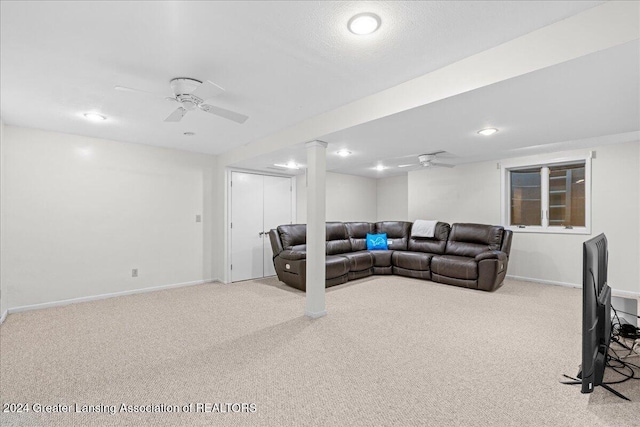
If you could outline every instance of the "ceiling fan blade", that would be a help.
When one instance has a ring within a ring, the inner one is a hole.
[[[225,109],[207,104],[202,104],[198,106],[204,111],[233,121],[241,124],[245,122],[249,117],[245,115]]]
[[[208,99],[212,98],[225,92],[226,90],[212,82],[207,80],[200,84],[191,94],[192,95],[197,97],[204,101]]]
[[[418,166],[418,164],[401,164],[403,165],[398,165],[399,168],[404,168],[414,166]]]
[[[433,166],[439,167],[452,168],[456,166],[452,164],[440,163],[431,162],[432,167]]]
[[[418,170],[423,168],[423,165],[419,164],[414,164],[412,165],[408,165],[409,167],[404,168],[404,171],[408,172],[411,171]]]
[[[183,107],[179,107],[164,120],[166,122],[177,122],[181,121],[181,120],[188,111],[184,108]]]
[[[147,95],[150,95],[161,98],[165,98],[167,96],[139,89],[131,88],[117,85],[113,87],[116,90],[126,92],[139,93]]]

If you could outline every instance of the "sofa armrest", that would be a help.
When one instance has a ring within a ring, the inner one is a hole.
[[[506,275],[508,260],[507,254],[501,251],[493,250],[495,251],[486,251],[479,254],[475,257],[475,259],[478,265],[478,289],[489,291],[493,291],[501,286]]]
[[[306,259],[306,251],[301,251],[285,250],[281,252],[280,252],[279,256],[283,259],[294,261],[297,260],[302,260]]]
[[[477,262],[488,259],[496,259],[501,261],[505,261],[507,260],[507,256],[504,252],[500,251],[494,251],[496,250],[492,251],[486,251],[479,254],[475,257],[476,262]]]
[[[272,249],[273,257],[274,258],[283,251],[282,243],[281,242],[280,237],[276,229],[271,229],[269,233],[269,236],[271,244]]]
[[[513,230],[504,230],[503,239],[503,241],[500,250],[505,253],[508,258],[510,255],[511,243],[513,234]]]

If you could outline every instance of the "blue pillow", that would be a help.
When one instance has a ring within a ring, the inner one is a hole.
[[[367,250],[388,250],[387,239],[387,233],[377,234],[371,234],[367,233],[366,239],[367,243]]]

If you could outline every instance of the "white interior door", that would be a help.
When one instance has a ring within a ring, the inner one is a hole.
[[[292,223],[292,182],[291,178],[271,176],[264,176],[264,201],[263,205],[264,215],[264,239],[263,243],[264,251],[264,266],[263,271],[264,277],[268,276],[272,276],[276,274],[273,264],[273,254],[268,232],[280,225]]]
[[[263,176],[254,174],[232,172],[231,201],[231,282],[263,277],[264,252],[263,245],[263,189]]]
[[[292,182],[291,178],[270,176],[238,172],[231,172],[231,281],[233,282],[275,275],[272,258],[272,252],[268,232],[279,225],[292,223],[293,207]]]

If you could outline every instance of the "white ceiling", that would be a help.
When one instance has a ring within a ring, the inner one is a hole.
[[[309,118],[416,77],[598,5],[602,1],[416,2],[10,2],[0,2],[0,114],[6,124],[175,148],[211,154],[226,152]],[[510,100],[509,91],[519,91],[518,100],[533,96],[532,108],[551,104],[564,111],[573,109],[575,104],[553,104],[550,100],[563,90],[579,95],[589,80],[585,75],[573,89],[562,87],[526,94],[526,88],[515,80],[492,95],[491,86],[466,96],[427,106],[424,112],[412,110],[405,119],[392,117],[388,123],[380,121],[325,137],[333,145],[353,143],[354,151],[369,149],[377,161],[401,154],[390,146],[403,146],[404,154],[419,153],[431,146],[464,153],[465,138],[451,132],[474,132],[478,123],[489,120],[517,124],[517,114],[502,102]],[[228,91],[209,103],[250,115],[244,126],[206,114],[191,113],[179,124],[162,121],[176,106],[164,100],[113,90],[115,84],[170,95],[169,80],[175,77],[210,79]],[[382,28],[371,36],[361,37],[349,33],[345,24],[354,13],[371,10],[382,17]],[[422,137],[426,113],[442,128],[429,139],[418,138],[408,131],[415,128]],[[629,127],[622,117],[619,124],[596,129],[576,118],[572,123],[585,128],[583,135]],[[516,147],[560,140],[550,132],[537,137],[517,138]],[[512,129],[502,131],[492,143],[498,148],[513,147]],[[85,121],[81,113],[96,110],[109,118],[99,125]],[[358,159],[364,173],[371,158]],[[489,109],[483,96],[495,97]],[[335,169],[352,173],[352,166]],[[195,137],[183,137],[186,131],[195,132]],[[576,100],[581,107],[586,95]],[[372,132],[379,139],[371,143]],[[398,126],[406,128],[399,136]],[[612,81],[613,90],[621,89]]]
[[[417,155],[444,150],[448,152],[439,161],[445,163],[456,164],[529,155],[640,139],[640,41],[631,42],[459,95],[317,138],[328,143],[327,156],[327,171],[374,177],[390,176],[404,173],[408,170],[396,167],[401,164],[417,163]],[[296,146],[236,164],[237,167],[273,172],[277,170],[286,173],[302,173],[274,168],[273,163],[282,164],[291,161],[304,164],[306,157],[304,145]],[[478,135],[477,131],[487,127],[500,128],[499,132],[489,137]],[[342,148],[352,152],[351,157],[343,158],[335,153]],[[379,163],[388,168],[381,172],[373,169]]]

